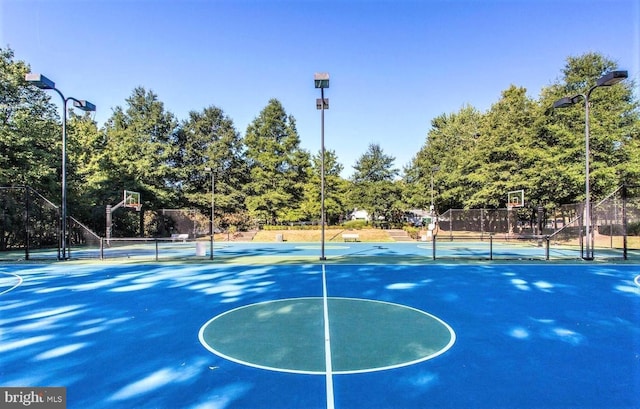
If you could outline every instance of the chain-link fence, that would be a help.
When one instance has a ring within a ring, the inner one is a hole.
[[[15,257],[15,253],[21,254],[28,259],[30,250],[45,249],[59,249],[61,236],[60,215],[60,208],[48,200],[33,189],[25,186],[0,188],[0,259],[3,254],[13,254],[11,258]]]
[[[590,226],[591,235],[587,235],[584,219],[584,203],[568,204],[553,209],[537,208],[483,209],[451,209],[439,216],[437,240],[442,241],[481,241],[490,239],[496,242],[542,245],[569,248],[575,248],[582,254],[589,238],[589,246],[602,257],[627,259],[632,253],[640,250],[640,189],[635,186],[624,186],[617,189],[604,199],[592,205],[592,216]]]
[[[437,229],[433,233],[430,244],[421,244],[434,258],[469,259],[557,259],[581,258],[585,244],[592,249],[595,257],[606,259],[640,259],[640,187],[626,186],[617,189],[604,199],[592,205],[591,235],[587,235],[584,220],[584,203],[563,205],[554,209],[534,208],[488,209],[451,209],[438,217]],[[61,224],[59,208],[33,189],[24,186],[0,188],[0,260],[45,259],[60,258]],[[210,214],[194,209],[163,209],[155,212],[157,222],[162,218],[163,228],[154,227],[156,234],[146,234],[153,237],[133,239],[138,241],[130,243],[131,252],[144,247],[155,259],[162,258],[162,253],[173,254],[192,254],[193,242],[184,252],[178,243],[207,239],[210,233]],[[71,258],[99,258],[120,254],[134,254],[124,250],[126,237],[111,241],[100,237],[73,217],[69,217],[68,246]],[[110,251],[111,247],[118,247],[119,251]]]
[[[31,187],[25,186],[15,186],[13,187],[0,187],[0,260],[61,259],[62,234],[60,208]],[[209,234],[209,216],[193,209],[163,209],[159,213],[170,221],[166,224],[165,235],[171,237],[180,236],[195,239]],[[67,245],[70,258],[98,258],[105,246],[101,237],[75,218],[68,216]],[[107,242],[107,247],[111,244]]]

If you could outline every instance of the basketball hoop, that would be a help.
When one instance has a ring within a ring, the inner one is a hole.
[[[140,198],[141,196],[139,192],[124,190],[123,200],[125,208],[126,207],[132,208],[139,212],[141,211],[142,205]]]
[[[520,190],[508,192],[507,199],[507,209],[509,210],[513,210],[513,208],[519,208],[524,207],[524,190],[522,189]]]

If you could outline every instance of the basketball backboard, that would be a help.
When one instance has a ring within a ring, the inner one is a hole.
[[[128,190],[124,190],[124,199],[123,197],[125,207],[135,208],[137,211],[141,211],[141,205],[142,207],[140,194],[141,193]]]
[[[511,208],[524,207],[525,203],[524,194],[524,189],[513,191],[508,192],[507,208]]]

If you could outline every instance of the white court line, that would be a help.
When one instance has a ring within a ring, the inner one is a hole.
[[[327,289],[325,265],[322,265],[323,287],[323,298],[324,320],[325,350],[325,361],[326,385],[327,409],[335,409],[334,399],[333,382],[333,377],[331,355],[330,328],[329,323],[328,304]]]
[[[22,277],[14,273],[7,273],[3,272],[0,274],[4,274],[16,277],[18,281],[17,283],[8,289],[4,290],[5,291],[0,291],[0,295],[7,293],[11,291],[21,285],[23,281]]]

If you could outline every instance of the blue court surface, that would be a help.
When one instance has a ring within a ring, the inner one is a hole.
[[[150,263],[77,262],[0,264],[0,386],[65,386],[68,408],[350,408],[499,408],[639,408],[640,398],[640,266],[633,264],[488,263],[403,265],[381,264],[324,264],[318,261],[298,264]]]

